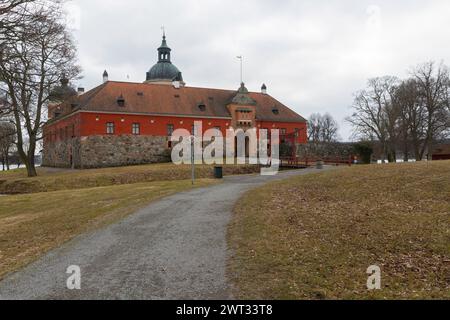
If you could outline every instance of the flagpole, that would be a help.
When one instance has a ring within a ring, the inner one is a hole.
[[[237,56],[237,57],[240,61],[240,81],[242,84],[243,80],[243,61],[244,57],[241,55],[242,56]]]

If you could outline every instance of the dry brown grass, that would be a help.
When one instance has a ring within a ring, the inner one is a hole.
[[[234,253],[229,266],[229,276],[236,285],[236,296],[240,298],[261,299],[423,299],[450,299],[450,161],[430,163],[360,166],[316,174],[273,183],[246,194],[235,208],[235,214],[229,230],[229,242]],[[368,291],[366,287],[367,276],[366,271],[370,265],[379,265],[382,270],[382,290]]]
[[[150,202],[165,196],[192,188],[191,181],[187,180],[180,181],[164,181],[79,189],[40,193],[6,196],[0,197],[0,279],[7,273],[14,271],[33,261],[46,252],[60,245],[81,233],[109,224],[122,218]],[[216,182],[214,180],[204,179],[196,182],[197,187],[210,185]]]
[[[66,170],[46,168],[38,168],[38,177],[27,178],[25,169],[14,170],[7,172],[0,172],[0,194],[16,194],[44,192],[85,188],[89,188],[103,186],[127,184],[143,182],[178,180],[191,179],[191,167],[187,165],[178,166],[170,163],[164,164],[156,164],[122,167],[84,170]],[[259,167],[248,165],[233,166],[224,166],[224,174],[228,175],[254,173],[259,171]],[[207,165],[196,165],[196,178],[213,178],[213,166]]]

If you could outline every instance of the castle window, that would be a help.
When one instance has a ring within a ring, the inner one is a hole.
[[[135,135],[139,135],[140,133],[140,124],[138,123],[133,123],[132,126],[132,134]]]
[[[106,125],[106,133],[109,134],[114,134],[115,128],[114,123],[112,122],[108,122]]]
[[[122,94],[121,94],[117,100],[117,104],[121,107],[124,107],[125,105],[125,100]]]
[[[170,137],[172,136],[174,129],[174,125],[172,124],[168,124],[167,127],[167,136]]]

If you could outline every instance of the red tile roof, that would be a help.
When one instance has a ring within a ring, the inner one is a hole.
[[[90,111],[152,114],[171,115],[180,115],[204,117],[231,117],[227,107],[238,91],[190,87],[182,87],[178,89],[170,85],[121,82],[109,81],[68,102],[76,105],[78,109]],[[256,101],[257,119],[261,121],[305,122],[305,119],[269,95],[250,92],[250,97]],[[117,99],[122,96],[125,101],[124,106],[119,106]],[[203,112],[199,107],[200,103],[206,106]],[[273,113],[273,109],[278,109],[278,114]]]

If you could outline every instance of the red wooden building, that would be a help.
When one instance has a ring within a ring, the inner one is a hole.
[[[49,121],[44,127],[43,166],[87,168],[113,166],[169,161],[170,157],[170,136],[174,129],[183,128],[191,131],[194,121],[201,121],[203,130],[219,128],[225,136],[225,130],[230,127],[247,129],[254,127],[264,129],[280,129],[281,134],[296,133],[296,143],[307,143],[306,120],[274,98],[267,94],[265,85],[261,88],[261,92],[248,92],[243,83],[238,90],[227,90],[189,87],[184,84],[181,72],[171,63],[170,51],[164,36],[162,45],[158,50],[158,63],[149,70],[145,83],[135,83],[108,81],[108,76],[105,71],[103,84],[85,93],[79,94],[69,87],[67,79],[62,81],[62,85],[54,90],[53,99],[48,112]]]

